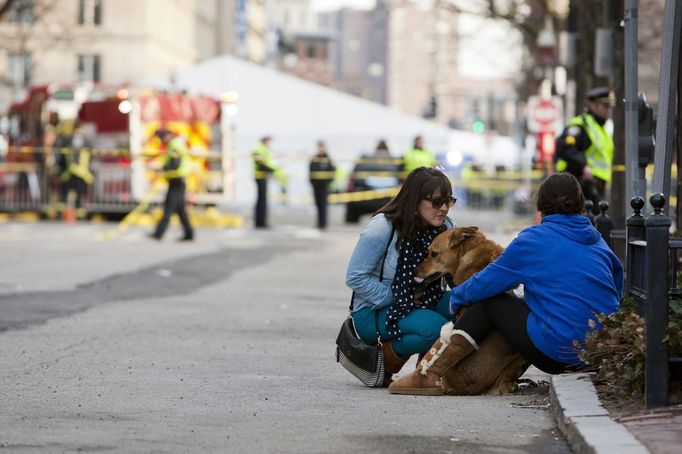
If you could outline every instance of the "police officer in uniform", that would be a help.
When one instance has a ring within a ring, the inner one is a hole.
[[[271,138],[268,136],[264,136],[259,143],[252,151],[252,156],[254,164],[254,173],[257,189],[257,199],[255,207],[255,228],[268,228],[267,219],[267,205],[268,179],[270,175],[280,170],[274,159],[274,155],[270,149]]]
[[[417,168],[422,166],[432,168],[438,163],[433,152],[424,148],[423,143],[423,138],[420,136],[416,136],[413,143],[413,147],[405,151],[403,158],[403,168],[405,175]]]
[[[606,197],[606,186],[611,182],[611,171],[614,154],[614,143],[612,138],[603,126],[611,116],[615,101],[615,94],[608,87],[598,87],[588,91],[586,98],[586,108],[584,112],[570,120],[562,134],[558,137],[556,145],[555,168],[557,172],[568,172],[574,175],[580,182],[585,198],[593,201],[595,214],[599,212],[598,203]]]
[[[163,215],[151,237],[158,240],[162,238],[168,226],[172,214],[177,213],[180,219],[185,235],[179,241],[193,241],[194,233],[186,211],[186,202],[185,198],[186,188],[185,179],[189,173],[189,157],[184,141],[179,137],[175,137],[171,130],[165,129],[159,129],[155,134],[161,141],[165,147],[165,152],[163,156],[163,176],[168,182],[168,189],[165,200]]]
[[[336,168],[328,155],[326,145],[322,140],[317,143],[317,154],[312,157],[309,166],[309,176],[311,184],[313,188],[315,202],[317,210],[317,226],[321,231],[327,228],[327,214],[329,185],[334,179]]]

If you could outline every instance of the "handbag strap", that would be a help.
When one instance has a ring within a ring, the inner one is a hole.
[[[392,226],[391,233],[389,237],[387,245],[382,258],[382,264],[381,264],[379,281],[383,283],[383,277],[385,261],[387,254],[395,232],[395,228],[396,227]],[[381,346],[382,345],[379,327],[379,316],[378,311],[374,311],[375,319],[375,326],[377,338],[377,344]],[[354,298],[355,292],[353,292],[349,308],[349,317],[351,316],[352,312]]]
[[[396,227],[392,226],[391,233],[385,250],[383,255],[382,262],[380,270],[380,282],[383,282],[383,276],[385,261],[389,248],[395,232],[395,228]]]
[[[383,276],[385,260],[387,255],[388,250],[395,232],[395,228],[396,227],[392,226],[391,233],[383,255],[382,262],[380,270],[380,276],[379,278],[380,282],[383,282]],[[349,313],[352,313],[354,297],[355,293],[353,290],[352,296],[349,307]],[[378,328],[377,331],[378,333]]]

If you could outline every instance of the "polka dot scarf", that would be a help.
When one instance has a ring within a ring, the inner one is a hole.
[[[444,293],[440,286],[440,280],[426,284],[419,284],[420,299],[414,300],[418,285],[413,279],[416,268],[428,256],[428,247],[436,236],[448,228],[444,225],[438,228],[427,229],[418,233],[415,239],[402,239],[395,274],[391,289],[396,301],[389,310],[386,322],[387,331],[390,336],[401,337],[402,333],[397,323],[404,318],[415,309],[424,308],[434,308]]]

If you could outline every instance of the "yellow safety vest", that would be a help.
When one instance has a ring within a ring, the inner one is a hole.
[[[421,149],[411,148],[406,151],[403,156],[404,166],[404,170],[408,173],[417,168],[422,166],[427,167],[432,167],[436,165],[437,161],[434,154],[430,151],[425,149]]]
[[[589,148],[584,151],[586,156],[587,164],[591,169],[594,176],[603,180],[607,183],[610,183],[612,174],[612,165],[615,147],[613,140],[604,127],[597,122],[591,114],[583,114],[573,118],[568,122],[567,126],[579,126],[583,128],[589,137],[591,144]],[[556,164],[556,171],[561,172],[566,170],[567,164],[565,160],[559,159]]]
[[[71,176],[75,176],[84,180],[87,184],[91,184],[94,180],[94,175],[89,171],[90,152],[84,149],[79,150],[69,150],[65,157],[67,163],[67,167],[66,171],[62,173],[62,180],[67,181]],[[74,159],[74,154],[77,154],[77,160]]]
[[[254,163],[254,175],[256,180],[267,179],[269,173],[276,171],[278,167],[276,163],[272,152],[265,144],[259,143],[252,151],[252,155]]]
[[[324,170],[310,170],[309,175],[309,180],[324,180],[330,183],[335,177],[336,173],[336,169],[329,156],[317,156],[312,157],[310,165],[311,169],[326,169]]]
[[[177,137],[170,140],[166,146],[166,150],[163,156],[164,160],[163,166],[164,170],[163,177],[167,180],[184,178],[189,175],[189,161],[187,149],[183,140]]]

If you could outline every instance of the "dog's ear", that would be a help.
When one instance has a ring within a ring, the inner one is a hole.
[[[458,228],[453,231],[448,242],[448,246],[452,249],[456,248],[465,241],[470,238],[476,235],[477,230],[478,232],[478,227],[472,226],[474,227],[468,227]]]
[[[462,234],[464,237],[468,237],[475,236],[478,231],[478,227],[476,226],[471,226],[463,228]]]

